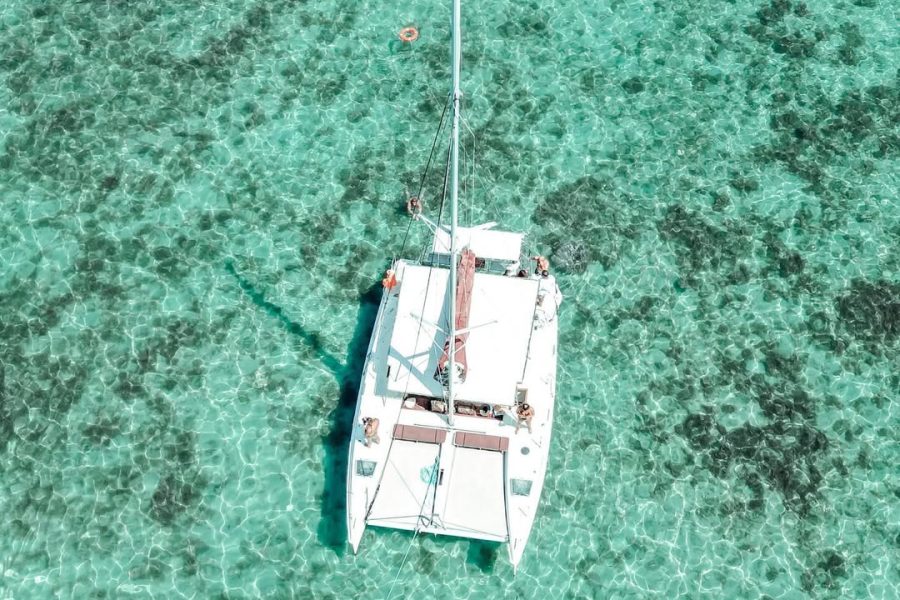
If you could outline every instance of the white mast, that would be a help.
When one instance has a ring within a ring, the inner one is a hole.
[[[457,243],[458,209],[458,172],[459,120],[461,92],[460,87],[461,38],[460,25],[460,0],[454,0],[452,11],[452,99],[451,156],[451,214],[450,237],[449,312],[449,333],[448,388],[448,424],[453,425],[454,405],[454,380],[456,376],[456,310],[457,266],[459,251]]]

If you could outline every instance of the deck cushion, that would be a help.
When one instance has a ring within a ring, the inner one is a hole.
[[[454,445],[462,447],[483,450],[488,450],[504,452],[508,450],[509,444],[509,439],[505,437],[465,432],[457,432],[454,437]]]
[[[447,432],[444,430],[418,426],[395,424],[393,435],[394,439],[417,442],[433,443],[442,444],[446,439]]]

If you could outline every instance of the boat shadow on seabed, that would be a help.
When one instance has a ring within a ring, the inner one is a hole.
[[[317,531],[318,541],[336,552],[340,556],[344,554],[347,548],[346,509],[346,477],[348,453],[347,448],[352,428],[359,386],[369,342],[382,296],[382,286],[380,282],[376,283],[360,295],[355,330],[348,348],[346,361],[342,363],[325,349],[319,334],[306,328],[290,319],[282,308],[266,300],[264,295],[236,271],[230,260],[225,266],[226,271],[236,279],[240,287],[253,303],[271,316],[279,320],[286,329],[309,345],[323,365],[334,375],[339,385],[339,396],[337,407],[332,411],[330,432],[324,438],[324,488],[322,497],[321,516]]]

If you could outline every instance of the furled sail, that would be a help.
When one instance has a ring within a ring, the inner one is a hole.
[[[457,283],[455,297],[456,315],[454,331],[458,332],[452,342],[449,335],[444,347],[444,351],[439,361],[436,377],[446,382],[449,375],[447,372],[450,352],[453,346],[455,353],[454,357],[457,371],[456,380],[464,382],[467,371],[467,365],[465,344],[468,338],[469,316],[470,312],[476,264],[476,254],[471,250],[467,248],[460,253],[460,258],[457,270]]]

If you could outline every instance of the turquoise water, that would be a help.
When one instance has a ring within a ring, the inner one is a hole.
[[[468,169],[464,193],[471,221],[493,220],[528,233],[528,251],[548,254],[563,291],[556,433],[542,506],[520,570],[514,577],[504,547],[382,530],[367,531],[358,557],[348,553],[343,526],[344,460],[356,385],[387,262],[400,250],[408,225],[401,202],[418,184],[448,89],[448,2],[131,1],[6,0],[0,8],[0,427],[0,598],[331,598],[427,595],[437,598],[900,598],[900,251],[900,43],[896,6],[888,1],[482,2],[463,6]],[[431,210],[440,185],[440,167],[425,180]],[[396,33],[410,23],[420,28],[417,42],[403,45]],[[407,249],[414,256],[426,237],[414,227]]]

